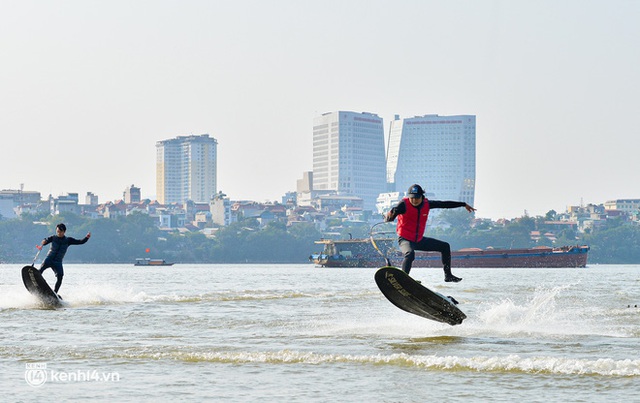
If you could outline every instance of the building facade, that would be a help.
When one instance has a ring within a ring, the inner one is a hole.
[[[126,188],[125,189],[123,193],[123,198],[125,203],[128,204],[136,203],[140,203],[141,199],[141,188],[137,187],[132,184],[132,185]]]
[[[344,111],[326,113],[314,119],[313,132],[313,191],[334,191],[341,195],[355,196],[363,199],[363,209],[375,211],[375,206],[378,195],[386,190],[386,177],[384,147],[384,136],[383,119],[374,114],[364,112],[360,113]]]
[[[87,192],[85,196],[85,204],[93,206],[97,206],[99,203],[99,199],[98,195],[97,195],[92,192]]]
[[[474,115],[462,115],[450,116],[428,115],[402,119],[397,114],[390,126],[387,153],[387,179],[395,191],[404,192],[414,183],[419,183],[434,199],[462,201],[474,206],[476,167],[476,119]]]
[[[617,199],[613,200],[609,200],[604,203],[605,210],[616,211],[621,211],[629,215],[637,214],[640,210],[640,199]]]
[[[70,212],[76,214],[81,214],[81,209],[79,205],[79,197],[78,193],[68,193],[65,195],[60,195],[59,197],[55,198],[50,195],[49,197],[50,215],[57,215],[61,214],[65,212]]]
[[[32,191],[24,191],[21,185],[21,190],[16,190],[6,189],[0,190],[0,220],[12,219],[19,216],[19,211],[36,211],[41,203],[41,196],[40,192]]]
[[[217,140],[206,134],[201,135],[182,136],[172,139],[156,142],[156,149],[157,153],[156,180],[157,199],[161,204],[182,203],[189,200],[199,203],[208,203],[217,191]]]

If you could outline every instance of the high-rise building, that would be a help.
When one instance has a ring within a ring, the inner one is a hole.
[[[450,116],[428,115],[402,119],[396,115],[390,126],[387,154],[387,180],[394,184],[394,189],[399,192],[405,192],[414,183],[421,184],[426,192],[438,200],[447,200],[464,201],[473,206],[475,195],[476,140],[476,119],[474,115],[462,115]]]
[[[363,208],[367,210],[374,210],[377,196],[386,190],[383,119],[374,114],[364,112],[360,113],[344,111],[326,113],[314,119],[313,134],[313,190],[322,191],[335,191],[339,194],[356,196],[363,199]]]
[[[188,200],[199,203],[208,203],[217,191],[217,140],[206,134],[201,135],[179,136],[177,138],[156,142],[157,157],[156,176],[157,199],[161,204],[178,203],[183,203]]]

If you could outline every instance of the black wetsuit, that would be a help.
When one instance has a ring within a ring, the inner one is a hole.
[[[61,285],[64,272],[62,262],[67,250],[70,245],[78,245],[86,243],[90,238],[86,237],[81,240],[66,236],[60,237],[54,235],[44,239],[43,246],[51,243],[50,249],[40,268],[40,273],[44,272],[48,268],[52,268],[56,275],[57,279],[54,290],[57,293]]]

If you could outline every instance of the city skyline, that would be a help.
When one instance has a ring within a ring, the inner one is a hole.
[[[332,1],[311,4],[285,0],[233,2],[187,1],[128,2],[24,1],[0,4],[0,50],[4,57],[0,69],[0,147],[0,188],[38,190],[42,195],[92,192],[104,200],[120,199],[124,188],[132,183],[141,188],[145,199],[155,196],[155,141],[176,136],[208,133],[219,141],[218,189],[236,199],[279,200],[312,165],[313,118],[331,110],[371,111],[384,119],[385,136],[395,114],[405,118],[429,114],[477,116],[475,207],[477,216],[495,219],[544,214],[549,210],[564,211],[566,206],[638,198],[640,190],[634,179],[640,139],[631,118],[640,107],[640,77],[636,71],[640,61],[640,3],[618,0],[606,3],[573,0],[528,2],[360,1]]]

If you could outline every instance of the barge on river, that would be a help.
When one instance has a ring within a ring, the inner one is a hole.
[[[487,249],[469,248],[452,251],[452,267],[458,268],[586,268],[589,246],[584,245],[557,247],[540,247],[516,249]],[[380,267],[386,265],[385,259],[376,251],[369,239],[329,240],[322,239],[314,243],[323,245],[323,252],[311,255],[309,259],[318,266],[325,267]],[[417,251],[412,267],[442,267],[441,256],[439,252],[427,252]],[[395,245],[396,239],[389,238],[375,241],[379,249],[389,251],[389,260],[393,266],[401,267],[402,255]]]
[[[145,258],[144,258],[137,258],[134,264],[134,266],[171,266],[175,263],[167,262],[163,259]]]

